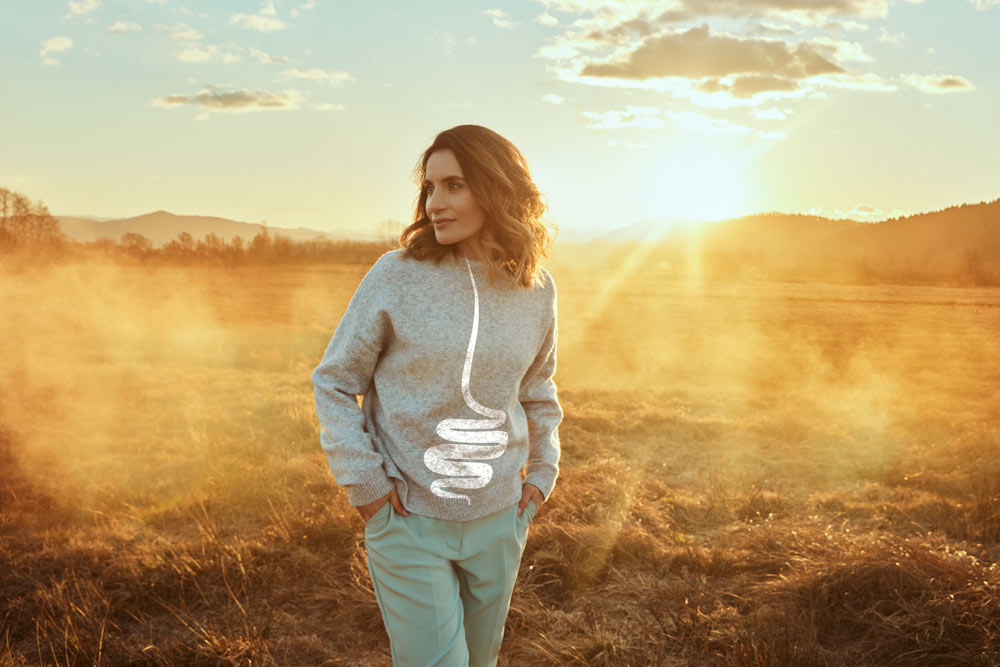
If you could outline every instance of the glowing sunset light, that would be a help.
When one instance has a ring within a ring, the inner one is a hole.
[[[700,220],[712,220],[740,216],[748,207],[742,163],[738,160],[721,154],[712,148],[691,143],[672,148],[665,152],[653,173],[656,182],[651,184],[649,190],[663,208],[663,213],[682,218]]]
[[[373,229],[384,222],[410,219],[415,189],[407,176],[420,149],[437,131],[460,124],[485,124],[521,146],[566,240],[576,232],[609,231],[651,218],[716,220],[772,211],[874,221],[997,197],[1000,154],[983,150],[1000,140],[993,117],[1000,95],[993,69],[1000,3],[973,1],[946,3],[725,3],[546,0],[481,7],[432,8],[401,0],[348,4],[319,0],[280,2],[88,2],[14,3],[0,9],[0,54],[5,65],[5,92],[12,103],[0,107],[0,123],[11,131],[0,154],[0,185],[42,200],[55,215],[128,218],[159,210],[323,231]]]

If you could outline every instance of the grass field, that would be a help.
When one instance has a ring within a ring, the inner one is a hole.
[[[559,287],[559,395],[564,408],[561,473],[554,492],[531,524],[499,664],[638,665],[1000,665],[1000,320],[1000,289],[753,282],[679,282],[648,255],[585,269],[561,248],[547,264]],[[310,376],[366,266],[172,269],[84,263],[13,272],[0,265],[0,665],[390,665],[389,646],[366,568],[362,521],[333,480],[320,449]]]

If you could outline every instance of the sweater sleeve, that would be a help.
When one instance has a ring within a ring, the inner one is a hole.
[[[543,343],[536,357],[522,381],[519,392],[519,401],[526,415],[529,429],[529,454],[524,482],[538,486],[546,501],[555,485],[560,457],[560,444],[558,436],[558,427],[563,417],[563,411],[558,401],[557,390],[553,377],[556,369],[556,355],[558,328],[553,283],[553,314]]]
[[[383,457],[375,448],[373,437],[365,428],[365,417],[357,401],[357,396],[366,394],[371,384],[375,367],[384,343],[392,332],[387,309],[388,286],[381,278],[385,269],[384,263],[376,262],[359,284],[327,347],[322,360],[312,373],[316,411],[321,429],[320,441],[332,473],[338,485],[347,487],[350,506],[368,504],[389,493],[393,487],[384,467]]]

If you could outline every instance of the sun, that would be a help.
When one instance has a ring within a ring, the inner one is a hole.
[[[745,215],[748,199],[744,160],[707,143],[688,142],[666,146],[654,173],[649,195],[657,201],[651,203],[665,215],[698,220],[716,220]]]

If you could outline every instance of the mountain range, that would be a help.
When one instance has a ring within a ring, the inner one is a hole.
[[[90,216],[57,216],[61,228],[70,238],[79,242],[89,242],[104,238],[120,241],[122,235],[128,232],[136,232],[151,240],[154,248],[160,248],[176,238],[181,232],[187,232],[197,241],[213,233],[228,242],[232,237],[239,236],[248,241],[259,233],[266,226],[259,223],[247,223],[219,217],[207,216],[178,215],[162,210],[124,219],[103,219]],[[306,228],[282,228],[267,226],[269,233],[289,236],[295,241],[312,240],[319,237],[335,241],[348,239],[357,240],[378,240],[378,236],[371,231],[360,229],[337,232],[323,232]]]
[[[848,266],[863,272],[873,269],[880,275],[949,275],[981,271],[1000,276],[1000,199],[976,204],[963,204],[932,212],[916,214],[875,223],[798,214],[770,212],[717,221],[704,222],[674,217],[649,218],[614,230],[581,231],[561,228],[557,239],[560,244],[571,243],[594,248],[641,241],[657,244],[663,260],[679,265],[690,261],[690,249],[696,248],[700,256],[722,264],[771,268],[824,270]],[[228,241],[237,234],[249,242],[265,225],[207,216],[176,215],[163,210],[131,218],[103,220],[79,216],[65,216],[58,218],[63,232],[80,243],[105,238],[119,240],[125,232],[139,232],[160,248],[186,231],[197,241],[212,233]],[[363,229],[326,232],[305,228],[268,227],[268,231],[302,241],[323,238],[333,240],[380,240],[376,233]]]

